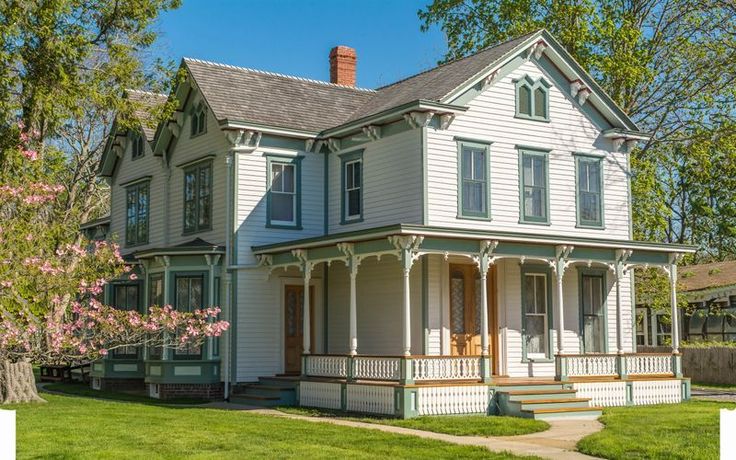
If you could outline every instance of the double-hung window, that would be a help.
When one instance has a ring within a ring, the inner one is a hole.
[[[548,152],[524,149],[519,151],[521,156],[520,165],[521,172],[520,177],[520,182],[521,194],[520,198],[521,204],[520,215],[522,223],[541,223],[545,224],[549,223],[549,192],[548,169]]]
[[[522,330],[525,359],[544,359],[550,357],[550,295],[547,270],[522,270],[522,305],[523,325]]]
[[[126,227],[125,240],[127,246],[132,246],[140,244],[144,244],[148,242],[149,221],[149,182],[145,181],[133,184],[126,187]]]
[[[489,173],[490,173],[489,145],[474,142],[458,141],[459,157],[459,218],[490,218],[490,213]]]
[[[578,225],[585,227],[603,227],[603,195],[602,162],[602,158],[580,155],[576,155],[576,163],[577,177],[576,181],[577,195],[577,211]]]
[[[174,306],[177,311],[190,313],[203,308],[205,304],[205,279],[204,274],[177,274],[175,277],[175,302]],[[202,345],[196,345],[188,344],[175,350],[174,355],[176,359],[202,359]]]
[[[127,311],[138,311],[140,303],[140,283],[117,283],[112,285],[112,303],[116,309]],[[133,346],[127,346],[113,350],[112,354],[114,358],[129,359],[134,359],[138,357],[137,347]]]
[[[341,197],[341,221],[343,224],[361,221],[363,217],[363,150],[351,152],[341,155],[341,168],[342,172],[341,179],[342,188]]]
[[[522,118],[543,121],[549,121],[549,91],[550,85],[542,78],[535,80],[527,75],[515,81],[516,87],[516,118]]]
[[[211,228],[212,206],[212,162],[200,162],[184,170],[184,233],[193,233]]]
[[[299,229],[301,224],[300,219],[301,215],[300,204],[300,169],[302,157],[285,157],[269,156],[268,161],[268,172],[267,219],[269,227]]]
[[[164,306],[164,281],[163,274],[159,273],[150,275],[149,280],[149,286],[148,293],[149,297],[148,302],[148,307],[156,306],[160,307]],[[153,360],[160,360],[163,356],[163,347],[159,346],[152,346],[148,348],[148,359]]]
[[[586,353],[602,353],[606,351],[605,348],[606,320],[605,315],[605,295],[604,291],[605,281],[605,277],[604,272],[596,273],[589,273],[583,272],[580,277],[581,289],[580,291],[581,295],[582,333],[583,351]]]

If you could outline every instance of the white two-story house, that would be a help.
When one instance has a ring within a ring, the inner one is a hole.
[[[634,332],[633,268],[658,265],[676,281],[678,257],[694,248],[631,240],[630,151],[647,138],[547,31],[538,31],[374,90],[355,87],[356,53],[344,46],[330,52],[330,83],[190,59],[181,62],[186,77],[171,93],[179,105],[172,118],[154,128],[113,132],[101,165],[101,175],[110,178],[112,190],[110,233],[139,273],[139,281],[112,283],[107,300],[124,309],[169,304],[183,311],[218,304],[232,327],[225,336],[185,350],[133,350],[94,364],[95,387],[138,386],[157,398],[192,395],[265,404],[288,403],[400,416],[451,413],[505,413],[537,417],[598,415],[600,406],[679,401],[689,397],[689,385],[680,372],[677,336],[673,338],[673,354],[636,355]],[[159,103],[162,96],[135,94],[144,104]]]

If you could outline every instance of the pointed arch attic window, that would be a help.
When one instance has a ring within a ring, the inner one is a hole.
[[[191,137],[197,136],[206,132],[206,109],[203,103],[200,103],[192,109],[190,129]]]
[[[515,81],[516,89],[516,117],[544,121],[549,121],[549,92],[550,84],[542,78],[535,80],[526,74],[525,76]]]

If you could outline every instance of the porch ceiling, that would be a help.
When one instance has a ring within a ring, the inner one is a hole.
[[[334,260],[346,260],[347,255],[368,256],[397,253],[397,248],[389,237],[396,236],[413,236],[421,238],[413,251],[418,255],[433,254],[456,254],[470,256],[478,255],[484,244],[493,243],[492,255],[496,258],[511,258],[552,261],[558,257],[559,246],[574,247],[567,260],[571,262],[595,262],[608,264],[616,261],[621,251],[631,251],[627,259],[628,265],[654,265],[663,266],[672,263],[674,256],[695,252],[695,246],[634,241],[533,234],[509,232],[466,230],[416,225],[401,224],[358,231],[340,233],[262,246],[252,247],[262,264],[272,267],[298,265],[301,261],[326,262]]]

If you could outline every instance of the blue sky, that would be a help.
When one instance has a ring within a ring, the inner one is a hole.
[[[438,28],[424,33],[419,30],[420,22],[416,13],[430,0],[184,0],[180,9],[163,15],[158,24],[159,39],[157,52],[177,61],[184,56],[322,80],[329,80],[328,53],[334,45],[347,45],[356,49],[358,57],[357,86],[372,88],[387,84],[434,66],[446,51],[444,36]]]

